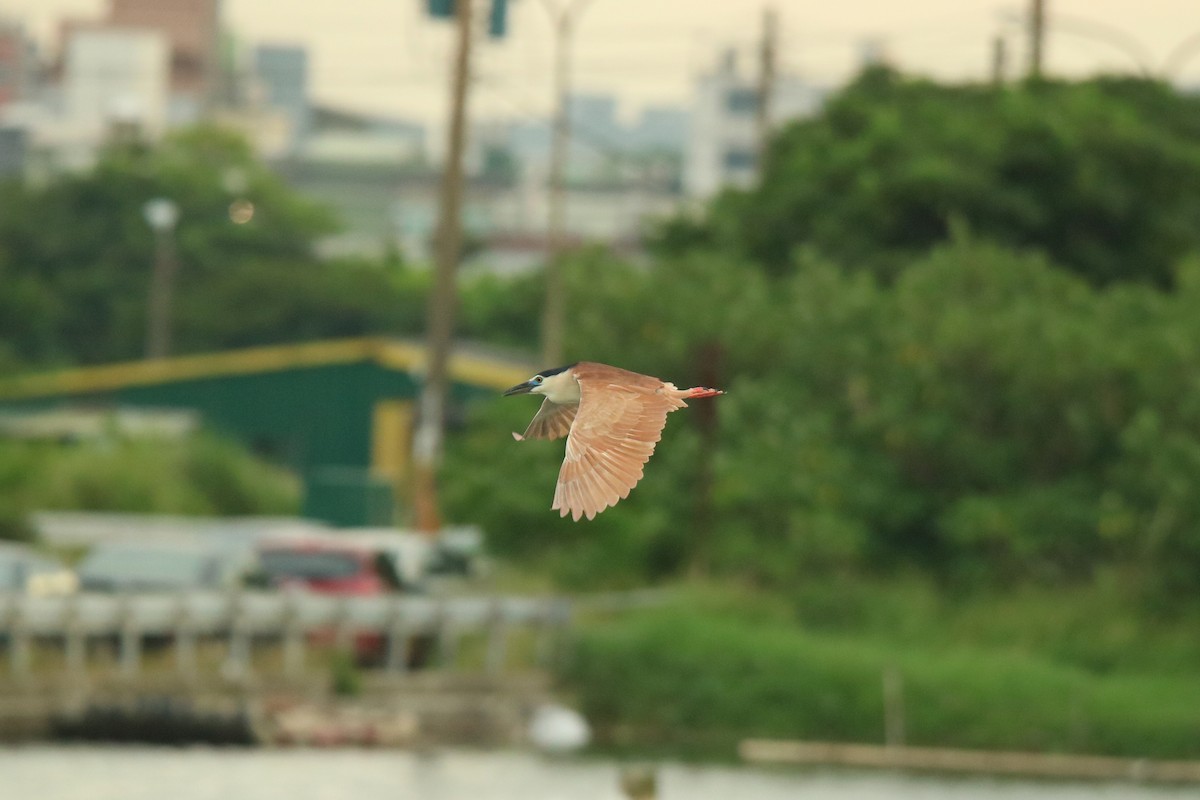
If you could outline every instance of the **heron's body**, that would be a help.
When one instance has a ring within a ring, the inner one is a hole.
[[[643,475],[643,467],[653,453],[669,412],[686,406],[685,399],[715,396],[724,392],[699,387],[683,390],[656,378],[593,362],[582,362],[544,372],[508,390],[505,394],[533,393],[544,397],[543,403],[523,435],[513,434],[518,441],[531,438],[554,439],[567,436],[566,453],[557,483],[552,508],[577,520],[584,516],[589,519],[627,496]]]

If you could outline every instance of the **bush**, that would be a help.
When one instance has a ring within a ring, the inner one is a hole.
[[[680,385],[717,385],[730,393],[669,416],[660,446],[631,497],[584,527],[561,521],[547,510],[563,452],[561,443],[512,443],[506,431],[522,429],[536,408],[528,399],[500,399],[479,408],[466,436],[448,442],[447,496],[453,517],[483,523],[501,555],[565,554],[555,568],[573,586],[704,572],[783,589],[816,574],[921,568],[959,585],[1085,583],[1107,566],[1135,567],[1147,591],[1170,596],[1200,583],[1200,507],[1191,488],[1200,462],[1200,365],[1199,266],[1186,264],[1172,293],[1139,284],[1098,289],[1032,253],[1012,252],[965,236],[909,264],[892,284],[805,258],[795,274],[768,282],[747,265],[720,255],[696,254],[642,271],[588,253],[569,268],[575,301],[569,351],[663,377]],[[506,471],[501,492],[494,479],[498,464]]]
[[[0,539],[5,531],[10,539],[29,534],[23,519],[29,511],[39,509],[142,512],[201,515],[291,514],[299,510],[299,480],[285,471],[255,459],[235,444],[208,434],[197,434],[179,440],[137,439],[114,436],[74,443],[0,441]]]
[[[927,637],[904,641],[885,635],[851,635],[848,630],[820,632],[788,621],[694,606],[673,607],[582,627],[560,673],[607,745],[698,755],[731,756],[741,738],[761,737],[882,743],[884,727],[883,673],[895,669],[902,676],[907,743],[913,745],[1088,753],[1136,757],[1193,758],[1200,754],[1194,734],[1200,724],[1200,688],[1188,674],[1100,673],[1009,647],[937,642]]]

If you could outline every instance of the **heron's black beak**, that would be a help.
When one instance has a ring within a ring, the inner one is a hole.
[[[504,392],[503,396],[515,395],[528,393],[533,389],[533,384],[528,381],[512,387]]]

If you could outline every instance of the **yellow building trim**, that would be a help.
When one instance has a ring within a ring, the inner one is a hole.
[[[286,370],[295,368],[370,360],[390,369],[419,372],[424,368],[425,352],[424,347],[377,337],[360,338],[259,347],[216,353],[86,367],[0,379],[0,399],[20,399],[62,395],[97,393],[116,389],[222,376]],[[506,388],[526,378],[524,371],[510,364],[483,358],[455,355],[449,368],[452,379],[487,388]]]
[[[457,355],[451,358],[449,370],[451,378],[469,384],[503,390],[525,381],[531,376],[531,370],[527,367],[521,367],[510,363],[463,355]]]
[[[384,340],[378,340],[376,348],[372,355],[373,359],[381,366],[391,369],[403,371],[418,372],[422,371],[425,359],[425,347],[409,343]]]
[[[93,393],[132,386],[148,385],[226,375],[273,371],[323,364],[349,362],[369,359],[375,347],[375,340],[363,338],[297,344],[259,347],[226,352],[78,368],[16,377],[0,380],[0,398],[18,398],[65,394]]]
[[[415,404],[411,401],[393,399],[376,402],[372,411],[371,448],[371,470],[373,474],[389,479],[398,487],[408,476],[413,426],[415,416]]]
[[[511,363],[483,357],[455,353],[451,357],[448,369],[451,379],[472,385],[503,390],[529,378],[529,368]],[[424,373],[427,352],[424,347],[401,342],[384,341],[376,355],[376,360],[381,366],[418,373]]]

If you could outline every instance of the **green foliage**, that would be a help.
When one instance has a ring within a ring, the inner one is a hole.
[[[584,711],[609,746],[728,756],[745,736],[882,743],[884,726],[883,674],[895,670],[902,678],[906,737],[908,744],[1180,758],[1197,756],[1194,734],[1200,698],[1193,680],[1195,649],[1187,670],[1175,675],[1131,671],[1104,674],[1045,654],[972,639],[960,624],[950,639],[942,627],[967,613],[935,607],[931,613],[901,594],[870,598],[869,609],[903,618],[903,629],[836,631],[802,627],[773,613],[748,612],[691,592],[671,607],[584,626],[560,674],[579,698]],[[1089,596],[1068,604],[1088,634],[1137,621],[1117,608],[1116,619],[1087,614]],[[1030,620],[993,601],[967,604],[969,614],[1023,629]],[[1047,627],[1071,636],[1060,614]],[[833,604],[841,602],[832,584],[825,584]]]
[[[718,385],[731,393],[670,417],[659,452],[631,497],[585,526],[559,520],[548,511],[562,443],[512,442],[506,431],[521,431],[536,408],[530,400],[500,399],[474,411],[480,416],[451,448],[446,467],[447,500],[454,518],[486,525],[500,553],[545,558],[565,581],[610,584],[699,570],[735,576],[766,587],[785,587],[816,573],[919,566],[954,584],[1086,581],[1105,564],[1120,564],[1141,575],[1148,594],[1168,595],[1200,580],[1200,508],[1191,489],[1200,460],[1200,390],[1190,377],[1200,370],[1200,319],[1193,313],[1199,289],[1187,269],[1172,293],[1137,284],[1097,289],[1033,254],[1021,255],[962,239],[915,261],[889,284],[808,258],[788,277],[771,281],[746,264],[720,256],[697,254],[642,270],[590,254],[570,267],[574,303],[569,351],[669,378],[680,385]]]
[[[295,479],[276,468],[249,456],[241,446],[230,441],[209,435],[194,436],[182,453],[181,479],[205,500],[216,515],[245,516],[268,513],[282,514],[295,513],[298,509],[298,485]]]
[[[1046,82],[1019,87],[951,86],[904,78],[885,69],[874,69],[828,100],[820,114],[786,127],[771,145],[762,183],[748,192],[730,192],[713,205],[706,231],[680,220],[660,228],[659,245],[674,248],[723,243],[780,274],[791,268],[796,251],[814,250],[848,267],[890,277],[915,256],[950,238],[956,226],[1015,248],[1039,248],[1058,263],[1097,285],[1126,279],[1169,285],[1176,262],[1200,242],[1200,139],[1200,100],[1156,81],[1106,78],[1071,84]]]
[[[459,281],[458,331],[464,338],[527,351],[537,339],[544,294],[540,274],[533,274],[510,278],[503,278],[485,273],[463,277]]]
[[[202,433],[180,440],[110,437],[67,444],[0,440],[0,538],[29,538],[24,516],[37,509],[145,512],[216,516],[296,513],[299,506],[299,483],[293,476],[257,460],[233,443]]]
[[[28,363],[113,361],[142,355],[148,289],[155,246],[141,209],[152,197],[170,197],[180,208],[174,240],[178,266],[173,303],[176,351],[189,352],[255,344],[382,332],[413,333],[423,328],[424,280],[410,275],[402,266],[320,260],[314,242],[336,228],[328,211],[300,197],[253,157],[245,141],[221,129],[200,128],[173,134],[157,146],[123,145],[104,152],[92,172],[61,176],[43,185],[5,185],[0,191],[0,281],[7,287],[0,297],[0,337],[13,352],[0,355]],[[251,220],[238,225],[230,219],[230,203],[241,197],[254,204]]]
[[[340,697],[356,697],[362,694],[363,686],[363,677],[355,662],[353,653],[346,651],[335,651],[330,654],[329,667],[332,693]]]

